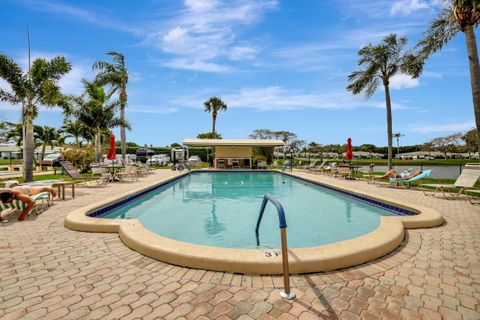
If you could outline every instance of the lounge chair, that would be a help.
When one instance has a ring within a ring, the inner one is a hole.
[[[374,174],[374,170],[375,164],[373,163],[371,163],[367,171],[361,169],[360,172],[362,173],[362,177],[366,179],[367,183],[371,184],[376,182],[375,179],[381,177],[381,175],[376,175]]]
[[[423,184],[419,185],[418,189],[424,191],[425,195],[430,195],[435,196],[438,192],[442,192],[444,199],[446,196],[446,191],[452,196],[460,196],[462,193],[466,195],[466,190],[473,189],[476,183],[480,177],[480,164],[466,164],[460,175],[457,179],[454,184]],[[453,189],[457,189],[456,193],[449,192]]]
[[[404,186],[408,188],[409,188],[411,183],[417,181],[418,181],[427,177],[431,174],[432,170],[425,170],[419,174],[414,176],[413,177],[408,179],[390,178],[387,187],[392,187],[396,186],[398,187],[403,185]]]
[[[323,169],[326,165],[327,161],[325,159],[320,165],[316,165],[311,168],[308,169],[308,172],[314,173],[318,173],[322,172]]]
[[[465,192],[468,197],[471,204],[480,204],[480,190],[476,189],[474,190],[465,190]]]
[[[94,182],[96,186],[106,186],[106,184],[105,179],[100,179],[97,177],[89,177],[81,176],[71,162],[67,161],[61,161],[60,163],[66,173],[74,180],[78,181],[79,185],[90,186],[89,182]]]
[[[47,208],[51,204],[50,195],[48,192],[41,192],[41,193],[31,196],[30,197],[35,203],[30,213],[35,213],[38,215]],[[16,211],[22,211],[26,209],[27,204],[21,200],[15,199],[8,203],[4,203],[0,201],[0,213],[7,209],[11,209],[11,212]]]
[[[306,171],[309,171],[317,166],[315,165],[317,164],[319,160],[314,160],[314,161],[304,166],[302,169]]]
[[[91,168],[92,174],[92,178],[100,180],[104,180],[99,183],[104,183],[106,184],[111,181],[113,181],[113,177],[114,178],[108,169],[104,167],[93,167]]]

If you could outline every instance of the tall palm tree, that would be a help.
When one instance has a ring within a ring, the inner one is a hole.
[[[41,158],[41,160],[43,160],[45,156],[46,146],[48,146],[52,147],[62,140],[61,139],[59,132],[54,128],[47,126],[35,126],[35,136],[37,143],[42,145]]]
[[[4,54],[0,54],[0,77],[11,85],[11,91],[0,90],[0,101],[7,101],[13,104],[22,104],[22,120],[25,125],[24,154],[24,179],[30,182],[33,178],[34,150],[35,146],[34,139],[34,128],[33,121],[38,111],[38,105],[52,106],[60,106],[64,101],[64,97],[61,93],[58,83],[62,76],[68,73],[72,69],[70,64],[63,56],[57,56],[50,60],[39,58],[35,59],[28,71],[22,71],[21,67],[14,61]]]
[[[392,122],[391,99],[389,85],[391,77],[401,72],[412,75],[410,65],[414,59],[411,53],[405,52],[404,48],[407,43],[406,37],[398,38],[396,34],[391,34],[385,37],[377,46],[370,44],[362,48],[358,53],[360,57],[358,64],[363,67],[361,70],[352,72],[349,76],[347,90],[354,94],[358,94],[364,92],[367,98],[372,97],[381,82],[384,85],[385,93],[387,120],[388,144],[388,166],[389,170],[393,168],[392,155]]]
[[[211,97],[210,99],[204,102],[204,111],[212,113],[212,136],[214,140],[216,137],[216,129],[215,131],[216,123],[216,119],[219,111],[226,111],[228,107],[226,103],[219,98],[215,97]]]
[[[106,54],[112,57],[112,63],[103,61],[98,61],[94,63],[92,67],[94,71],[98,70],[99,72],[96,77],[96,82],[100,85],[110,85],[111,89],[110,94],[117,92],[119,93],[120,113],[120,120],[125,123],[125,110],[127,103],[127,87],[129,76],[126,68],[124,55],[115,51],[108,51]],[[126,133],[125,131],[126,127],[122,125],[120,130],[121,144],[122,161],[126,163]]]
[[[84,87],[84,95],[79,97],[74,98],[75,104],[77,105],[76,114],[77,119],[87,127],[91,128],[94,132],[95,138],[95,162],[101,162],[101,136],[104,131],[114,127],[123,126],[129,128],[129,124],[114,116],[119,104],[119,100],[109,101],[109,95],[105,92],[104,88],[95,82],[91,82],[84,80],[82,80]]]
[[[477,132],[480,132],[480,67],[475,32],[476,27],[480,24],[480,0],[449,0],[439,14],[431,23],[429,28],[426,32],[424,38],[420,40],[417,46],[419,53],[416,62],[414,71],[418,74],[422,71],[423,65],[430,55],[440,50],[455,36],[460,32],[465,33],[466,41],[467,53],[470,69],[471,86],[474,110]],[[480,153],[480,133],[477,137],[478,152]]]

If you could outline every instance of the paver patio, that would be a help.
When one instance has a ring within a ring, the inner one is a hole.
[[[407,230],[404,244],[388,256],[361,266],[333,272],[293,276],[291,280],[297,299],[290,301],[280,300],[279,293],[283,278],[275,276],[254,276],[198,270],[169,265],[144,256],[126,247],[115,234],[76,232],[63,227],[63,219],[73,208],[104,199],[106,194],[118,194],[143,183],[112,184],[104,188],[78,188],[74,199],[56,201],[55,205],[39,216],[32,215],[24,222],[17,222],[13,216],[8,223],[0,224],[0,319],[184,319],[409,319],[480,319],[480,206],[473,206],[464,199],[450,200],[428,197],[417,191],[378,188],[361,181],[348,181],[322,176],[316,176],[319,181],[335,181],[340,184],[435,208],[443,214],[446,222],[442,227],[429,229]],[[178,174],[168,170],[164,170],[142,179],[151,181]]]

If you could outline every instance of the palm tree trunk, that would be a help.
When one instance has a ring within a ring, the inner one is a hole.
[[[43,143],[42,146],[41,156],[41,160],[42,162],[45,156],[46,144],[47,143]]]
[[[33,180],[33,175],[34,153],[34,137],[33,116],[33,112],[32,107],[29,102],[27,105],[26,116],[25,140],[24,141],[24,178],[27,183]]]
[[[212,125],[212,139],[216,139],[216,134],[215,130],[216,124],[216,112],[213,112],[212,115],[213,124]]]
[[[391,104],[391,100],[389,88],[389,83],[388,81],[384,81],[385,95],[386,103],[387,123],[388,145],[388,170],[390,170],[393,168],[392,151],[392,119]]]
[[[465,29],[467,52],[469,60],[471,82],[473,103],[474,109],[475,119],[477,131],[477,141],[479,156],[480,154],[480,68],[476,40],[474,31],[473,26],[469,26]]]
[[[123,123],[120,128],[121,144],[122,162],[126,164],[126,135],[125,126]],[[125,121],[125,117],[126,97],[126,93],[124,89],[122,89],[122,92],[120,96],[120,119],[122,123]]]
[[[101,133],[100,129],[97,129],[95,136],[95,160],[98,164],[101,160],[101,143],[100,138]]]

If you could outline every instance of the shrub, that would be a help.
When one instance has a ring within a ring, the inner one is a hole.
[[[67,149],[63,151],[62,156],[63,160],[71,162],[75,167],[79,168],[81,172],[86,172],[90,169],[90,165],[95,161],[95,152],[94,147],[90,146],[85,147]]]

